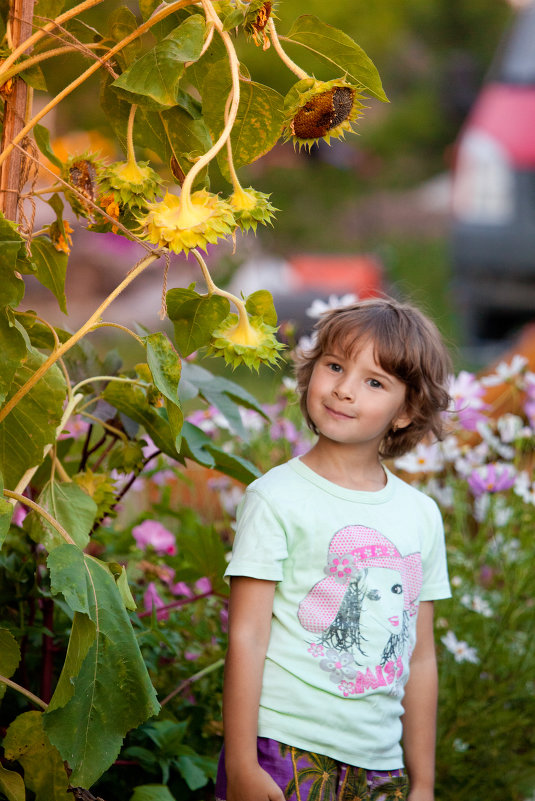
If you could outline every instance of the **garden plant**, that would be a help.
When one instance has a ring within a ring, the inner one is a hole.
[[[363,109],[363,97],[387,100],[374,64],[349,36],[309,15],[286,21],[283,3],[238,0],[117,3],[99,30],[85,18],[103,0],[86,0],[78,6],[52,0],[1,3],[3,132],[0,193],[0,490],[0,796],[10,801],[58,801],[120,798],[135,801],[209,800],[221,738],[221,673],[225,643],[227,585],[222,580],[236,506],[244,485],[268,468],[307,447],[308,434],[300,427],[293,386],[287,379],[269,407],[238,383],[211,371],[205,356],[223,357],[228,366],[275,367],[283,357],[271,295],[261,289],[246,298],[231,295],[214,283],[201,251],[224,240],[272,223],[276,211],[261,189],[241,186],[237,172],[269,151],[282,137],[303,148],[347,133]],[[455,599],[438,605],[437,636],[442,676],[437,798],[459,801],[524,801],[535,789],[533,605],[530,576],[535,500],[532,458],[535,417],[535,376],[518,359],[487,378],[486,385],[464,372],[455,380],[451,438],[407,456],[396,466],[438,499],[445,516]],[[93,233],[96,250],[103,234],[136,240],[146,253],[77,331],[61,329],[24,305],[25,276],[36,278],[66,312],[65,280],[75,216]],[[59,103],[75,103],[77,88],[97,74],[103,112],[126,157],[107,163],[96,152],[73,153],[62,162],[45,123]],[[152,265],[160,267],[163,292],[161,332],[103,319],[116,297]],[[286,95],[251,79],[245,54],[269,49],[279,56],[289,75]],[[49,64],[71,56],[83,70],[58,94],[34,105],[33,93],[45,93]],[[113,347],[102,356],[90,335],[106,327],[119,342],[132,339],[139,355],[135,368],[125,369]],[[179,263],[169,253],[184,253],[198,264],[201,284],[166,291],[167,273]],[[494,380],[515,403],[515,413],[495,414],[484,395]],[[311,75],[298,66],[300,52],[317,57],[318,71]],[[217,170],[229,184],[226,196],[209,191]],[[51,221],[36,231],[35,210],[45,203]],[[37,183],[37,167],[51,178],[47,187]]]

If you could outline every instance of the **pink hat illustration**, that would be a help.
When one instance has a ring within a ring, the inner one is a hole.
[[[358,571],[374,567],[389,568],[398,572],[401,576],[403,591],[404,609],[412,614],[416,612],[415,602],[419,595],[422,585],[422,570],[420,553],[413,553],[403,557],[391,542],[376,530],[359,525],[345,526],[334,535],[329,545],[328,562],[324,570],[326,577],[317,583],[299,605],[298,616],[301,625],[309,631],[319,634],[326,630],[333,622],[337,614],[348,586],[357,577]]]

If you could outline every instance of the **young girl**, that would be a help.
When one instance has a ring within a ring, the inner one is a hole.
[[[307,454],[274,468],[250,485],[240,511],[232,558],[226,573],[231,579],[229,646],[225,670],[224,705],[225,746],[221,757],[216,788],[217,801],[373,801],[408,798],[412,801],[433,800],[437,676],[433,634],[433,600],[450,597],[441,516],[434,501],[393,475],[380,461],[408,452],[427,434],[442,435],[442,413],[450,401],[445,387],[451,365],[436,327],[416,309],[389,299],[373,299],[327,313],[318,324],[316,344],[299,358],[297,373],[302,412],[318,440]]]

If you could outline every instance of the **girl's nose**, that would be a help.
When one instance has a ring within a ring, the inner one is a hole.
[[[344,379],[338,382],[334,387],[333,391],[336,397],[342,400],[354,400],[354,390],[350,382]]]

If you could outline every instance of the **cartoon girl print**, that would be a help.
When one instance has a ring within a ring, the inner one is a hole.
[[[417,552],[403,557],[391,541],[375,530],[362,526],[354,525],[343,528],[334,535],[329,546],[327,564],[324,569],[325,577],[314,586],[299,606],[298,617],[301,624],[306,630],[318,635],[318,640],[308,648],[313,657],[323,657],[318,664],[345,695],[380,685],[395,685],[390,689],[396,693],[404,668],[402,658],[409,635],[409,618],[417,612],[417,601],[422,585],[421,555]]]

